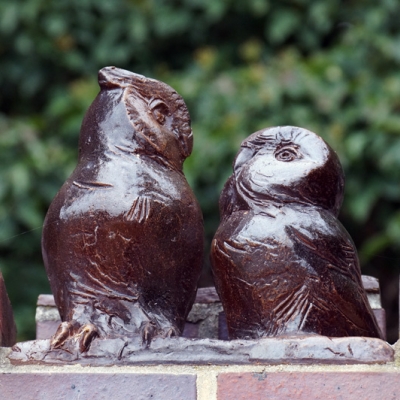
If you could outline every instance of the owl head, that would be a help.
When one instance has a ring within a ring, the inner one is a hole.
[[[163,158],[176,168],[181,170],[183,162],[191,153],[193,144],[193,138],[188,110],[181,96],[173,89],[165,83],[114,67],[105,67],[99,71],[98,79],[101,90],[89,109],[83,122],[82,128],[86,133],[91,132],[95,135],[102,136],[101,144],[108,143],[116,143],[127,149],[131,148],[148,155]],[[86,145],[86,150],[90,153],[90,144],[87,140],[88,134],[84,136],[85,143],[81,143],[81,147]]]
[[[228,204],[229,198],[234,199],[233,203],[239,204],[238,208],[254,209],[261,212],[272,203],[276,205],[282,205],[292,203],[317,206],[328,210],[337,216],[343,199],[344,181],[344,176],[342,168],[336,153],[330,148],[324,140],[317,135],[305,129],[290,126],[270,128],[256,132],[243,141],[233,164],[234,171],[221,196],[220,208],[222,213],[234,211],[234,206]]]

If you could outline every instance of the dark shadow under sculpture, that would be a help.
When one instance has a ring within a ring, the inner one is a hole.
[[[221,223],[212,243],[211,257],[216,286],[226,313],[230,338],[255,338],[271,336],[313,333],[333,337],[346,336],[382,337],[362,286],[359,263],[355,247],[349,235],[337,218],[343,197],[344,175],[337,155],[320,137],[309,131],[295,127],[276,127],[254,133],[243,142],[234,162],[234,172],[225,185],[220,198]]]
[[[180,334],[194,299],[202,263],[203,239],[203,224],[200,208],[182,172],[183,161],[191,154],[193,140],[188,111],[182,99],[174,90],[164,83],[113,67],[106,67],[99,72],[100,92],[86,114],[80,133],[78,165],[52,202],[44,223],[42,243],[43,258],[57,306],[63,322],[51,342],[51,348],[60,348],[70,339],[77,341],[81,352],[86,351],[95,337],[112,338],[121,336],[142,337],[145,344],[149,344],[154,336],[168,337]]]

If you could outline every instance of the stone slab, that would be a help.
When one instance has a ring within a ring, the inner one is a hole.
[[[373,312],[377,321],[378,325],[382,331],[383,337],[385,340],[387,338],[386,323],[386,314],[385,309],[381,308],[379,309],[373,309]]]
[[[190,400],[196,400],[196,376],[187,374],[176,375],[170,374],[132,374],[94,373],[83,373],[14,373],[1,375],[0,398],[7,399],[30,400],[34,399],[47,400],[81,399],[90,400],[119,400],[134,399],[169,400],[173,399]]]
[[[47,339],[52,337],[55,333],[61,322],[60,320],[54,321],[49,321],[41,322],[37,322],[36,325],[36,338],[39,339]]]
[[[389,344],[379,339],[359,337],[333,338],[315,335],[306,336],[278,337],[255,340],[237,340],[227,341],[207,339],[168,338],[164,339],[160,338],[153,340],[149,347],[145,347],[139,338],[95,339],[87,353],[79,353],[76,342],[72,339],[64,345],[64,349],[50,350],[50,340],[40,340],[19,343],[14,346],[9,358],[14,365],[29,364],[49,364],[54,365],[78,363],[84,365],[147,365],[170,364],[202,365],[213,364],[217,365],[226,364],[368,364],[393,362],[394,358],[394,350]]]
[[[196,297],[195,299],[195,303],[205,303],[205,304],[221,302],[218,294],[216,291],[215,287],[207,287],[203,288],[199,288],[197,291]]]
[[[0,346],[5,347],[9,347],[15,344],[16,340],[16,332],[17,332],[12,309],[11,304],[6,289],[4,280],[2,275],[0,271]]]
[[[38,306],[51,307],[55,307],[56,305],[54,300],[54,296],[49,294],[41,294],[38,296],[37,305]]]
[[[238,400],[285,399],[308,400],[312,399],[369,400],[395,400],[400,398],[400,382],[399,375],[395,373],[365,372],[277,372],[269,373],[219,373],[217,380],[217,400]]]
[[[362,275],[362,283],[364,288],[367,292],[368,293],[380,293],[380,288],[379,281],[377,278],[370,276],[366,275]]]

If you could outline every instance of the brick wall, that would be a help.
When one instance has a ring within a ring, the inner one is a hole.
[[[96,367],[73,365],[60,366],[34,365],[12,366],[5,356],[11,349],[2,349],[3,356],[0,360],[0,399],[40,400],[68,399],[102,400],[100,399],[124,400],[128,399],[175,400],[207,400],[300,399],[324,399],[387,400],[400,399],[400,361],[381,365],[274,365],[223,365],[219,366],[213,365],[204,366],[184,365],[125,366]]]

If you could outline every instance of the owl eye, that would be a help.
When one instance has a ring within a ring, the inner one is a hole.
[[[168,106],[161,100],[159,99],[155,99],[150,102],[149,106],[155,120],[161,125],[165,124],[166,119],[170,114]]]
[[[296,159],[301,158],[296,150],[297,149],[285,147],[275,152],[275,157],[278,161],[289,162],[290,162]]]
[[[164,125],[165,119],[166,117],[164,112],[158,108],[157,108],[153,110],[153,114],[158,123],[162,125],[163,123]]]

